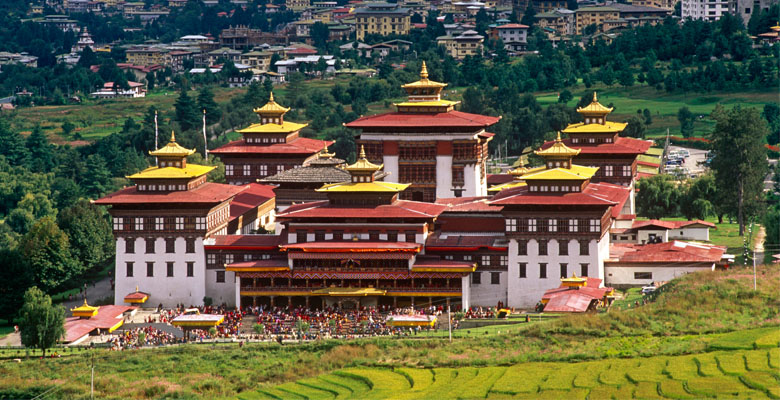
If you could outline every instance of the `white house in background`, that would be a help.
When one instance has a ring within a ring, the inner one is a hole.
[[[712,270],[719,264],[728,264],[731,260],[729,255],[724,254],[725,247],[706,244],[676,241],[643,245],[623,243],[611,244],[609,258],[604,261],[604,266],[606,277],[606,284],[617,288],[641,286],[647,285],[653,282],[664,282],[692,272]]]
[[[497,26],[495,29],[497,35],[503,42],[506,49],[510,51],[523,51],[526,49],[527,41],[527,33],[530,26],[514,23]]]
[[[146,91],[144,88],[144,84],[137,82],[128,81],[129,89],[122,89],[114,84],[114,82],[108,82],[104,83],[103,87],[97,91],[90,94],[92,97],[101,99],[124,98],[134,98],[145,97]]]
[[[646,244],[666,242],[673,240],[682,240],[709,241],[709,229],[716,229],[715,224],[702,220],[680,221],[650,220],[634,220],[630,228],[614,228],[610,231],[613,243],[627,243]]]
[[[331,55],[326,55],[322,56],[318,55],[308,55],[310,56],[299,57],[295,57],[291,59],[277,61],[275,64],[278,73],[282,75],[286,75],[290,73],[298,71],[301,67],[302,64],[309,64],[312,72],[316,71],[316,67],[321,57],[326,60],[327,68],[325,72],[327,74],[331,74],[335,72],[336,59]]]
[[[681,15],[683,19],[717,21],[725,14],[729,13],[733,14],[736,10],[736,1],[728,0],[681,0]]]

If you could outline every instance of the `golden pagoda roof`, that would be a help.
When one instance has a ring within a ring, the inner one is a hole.
[[[370,171],[372,172],[381,169],[383,165],[374,164],[367,160],[364,148],[361,144],[361,150],[358,159],[355,163],[350,165],[345,168],[348,171],[353,172]]]
[[[577,108],[576,112],[586,115],[605,115],[612,112],[614,108],[606,107],[599,103],[597,98],[597,94],[594,90],[593,99],[591,103],[585,107]]]
[[[240,133],[290,133],[298,131],[309,125],[307,124],[302,124],[286,121],[281,124],[269,123],[264,124],[260,123],[253,124],[246,128],[237,131]]]
[[[326,192],[330,193],[337,192],[364,192],[387,193],[396,193],[404,190],[411,184],[406,184],[378,181],[372,182],[346,182],[330,184],[325,185],[315,191],[319,192]]]
[[[778,32],[779,30],[780,32],[780,24],[770,27],[770,30]]]
[[[626,127],[628,123],[605,121],[604,124],[594,123],[589,124],[581,123],[570,124],[562,131],[567,134],[590,133],[618,133],[623,131]]]
[[[549,169],[543,168],[533,170],[522,177],[526,181],[533,180],[540,180],[544,181],[553,180],[578,180],[582,181],[590,178],[595,174],[598,169],[597,167],[589,167],[577,165],[572,165],[571,168],[567,168],[561,167]]]
[[[173,167],[151,167],[132,175],[125,177],[129,179],[181,179],[198,177],[208,173],[217,167],[211,166],[206,166],[188,163],[185,168]]]
[[[503,190],[508,189],[525,186],[527,186],[527,183],[521,180],[514,180],[509,182],[494,186],[488,188],[488,192],[499,192]]]
[[[579,277],[575,276],[577,275],[572,275],[572,277],[568,278],[561,278],[561,282],[563,286],[570,287],[578,287],[587,286],[587,278]]]
[[[320,153],[318,153],[318,158],[321,159],[330,159],[334,157],[335,157],[335,153],[329,153],[328,150],[328,145],[326,145],[325,148],[320,151]]]
[[[311,294],[315,295],[332,296],[363,296],[384,295],[387,291],[375,288],[354,288],[332,287],[327,288],[312,290]]]
[[[175,137],[174,131],[171,131],[171,137],[169,143],[162,147],[154,151],[150,151],[149,154],[153,156],[160,157],[160,156],[167,157],[185,157],[195,153],[195,149],[187,149],[183,147],[176,142]]]
[[[73,314],[73,316],[82,317],[93,317],[98,313],[99,307],[93,306],[88,305],[86,298],[83,305],[70,310]]]
[[[425,62],[423,60],[420,75],[420,80],[400,86],[405,89],[408,88],[443,88],[447,86],[447,84],[434,81],[428,79],[428,74],[427,67]]]
[[[290,108],[283,107],[274,101],[273,92],[271,92],[269,97],[269,101],[261,107],[253,109],[254,112],[263,115],[265,114],[270,115],[276,115],[283,114],[289,111]]]
[[[537,155],[542,157],[561,158],[570,158],[575,156],[579,154],[581,150],[579,149],[573,149],[565,145],[561,140],[560,131],[559,131],[556,139],[554,144],[546,149],[541,149],[534,152]]]

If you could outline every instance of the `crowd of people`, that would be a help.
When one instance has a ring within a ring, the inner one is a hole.
[[[151,326],[145,326],[122,331],[113,335],[107,340],[112,350],[118,350],[133,349],[145,346],[161,346],[178,343],[181,343],[183,340],[171,334],[155,328]]]

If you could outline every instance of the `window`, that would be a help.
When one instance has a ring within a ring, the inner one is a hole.
[[[398,240],[398,232],[396,231],[388,231],[387,236],[387,240],[391,242],[397,242]]]
[[[216,254],[211,253],[207,255],[207,264],[211,265],[216,264]]]
[[[535,232],[537,231],[536,220],[537,219],[528,219],[528,231],[531,232]]]
[[[548,255],[548,241],[546,240],[538,240],[538,255]]]
[[[303,243],[307,242],[307,231],[296,231],[296,243]]]
[[[168,262],[166,263],[167,271],[167,277],[173,277],[174,275],[174,262]]]
[[[504,267],[508,266],[508,256],[504,255],[501,255],[499,258],[499,265]]]
[[[607,165],[603,168],[605,168],[605,176],[613,176],[613,166],[611,165]]]
[[[260,164],[262,165],[259,165],[259,174],[262,176],[267,176],[268,174],[268,166],[264,164]]]
[[[243,165],[243,175],[246,176],[250,176],[251,174],[251,166],[250,164],[247,164]]]
[[[580,242],[579,240],[580,250],[580,255],[589,255],[589,241],[585,240],[581,240]]]
[[[201,230],[206,229],[206,218],[204,217],[196,217],[196,229],[197,229]]]
[[[561,278],[565,278],[568,276],[568,272],[567,270],[568,266],[566,263],[562,263],[561,262],[560,267]]]
[[[472,275],[472,284],[481,284],[481,273],[479,272],[473,272]]]
[[[225,175],[228,176],[232,176],[234,171],[234,166],[230,164],[226,164],[225,167]]]
[[[414,231],[407,231],[405,234],[405,242],[414,243],[416,240],[416,235]]]
[[[464,255],[463,257],[463,261],[472,261],[472,256],[470,255]]]
[[[652,272],[634,272],[634,279],[638,279],[645,280],[652,279]]]
[[[277,174],[283,172],[284,170],[284,166],[282,165],[277,165],[276,168],[276,172]]]
[[[626,177],[631,176],[631,166],[629,165],[625,165],[623,166],[622,167],[622,175]]]
[[[578,232],[578,220],[576,219],[569,219],[569,232]]]
[[[115,217],[111,220],[113,220],[113,229],[116,231],[120,231],[124,229],[124,218],[120,217]]]
[[[541,263],[539,264],[540,270],[539,277],[542,279],[546,279],[547,277],[547,264],[545,263]]]
[[[518,264],[519,272],[519,278],[526,278],[527,276],[527,264],[525,263],[520,263]]]
[[[483,255],[481,258],[481,265],[484,266],[490,266],[491,264],[491,257],[488,255]]]
[[[145,250],[146,254],[154,254],[155,252],[155,238],[146,238],[145,241]]]
[[[559,254],[565,256],[569,254],[568,249],[568,240],[560,239],[558,240]]]
[[[557,232],[557,220],[555,219],[549,219],[548,222],[549,232]]]
[[[315,241],[324,241],[325,239],[325,231],[323,230],[315,230],[315,234],[314,232],[315,237]]]
[[[187,277],[193,277],[194,275],[194,262],[188,262],[186,263],[187,267]]]
[[[154,275],[154,262],[147,262],[147,277],[153,277]]]
[[[527,246],[528,242],[525,240],[519,240],[517,241],[518,245],[518,255],[527,255]]]
[[[132,262],[126,262],[126,277],[133,277],[133,269],[134,263]]]
[[[126,238],[125,241],[125,253],[128,254],[134,254],[135,252],[135,238]]]
[[[168,253],[175,253],[175,238],[165,238],[165,242],[166,248],[165,252]]]
[[[369,240],[374,241],[378,241],[379,239],[379,231],[372,230],[370,231],[369,232]]]
[[[496,285],[500,284],[500,272],[492,272],[491,275],[491,283],[492,285]]]
[[[175,229],[178,230],[184,230],[184,217],[176,217],[175,220]]]
[[[216,283],[224,283],[225,281],[225,271],[216,271]]]
[[[586,277],[589,276],[589,265],[587,264],[580,264],[581,268],[580,276],[582,277]]]
[[[186,253],[195,253],[195,238],[187,238],[185,239],[186,243]]]
[[[506,231],[509,232],[516,232],[517,230],[517,220],[513,218],[508,218],[510,219],[505,219],[506,227]]]
[[[234,261],[234,255],[232,254],[225,254],[225,264],[232,264]]]
[[[344,236],[344,232],[340,230],[336,230],[338,231],[333,231],[333,240],[340,241],[342,241]]]
[[[141,231],[144,229],[143,218],[137,217],[135,219],[135,230],[140,231]]]
[[[600,232],[600,224],[598,219],[590,219],[589,222],[589,231],[592,232]]]

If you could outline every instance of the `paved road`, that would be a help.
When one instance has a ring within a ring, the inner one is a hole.
[[[694,174],[698,175],[705,172],[706,168],[703,163],[706,159],[707,150],[702,150],[677,146],[669,146],[670,152],[672,151],[684,149],[688,150],[690,155],[684,161],[683,166],[687,168],[690,174]]]
[[[114,295],[114,293],[111,287],[109,278],[106,278],[93,283],[89,283],[87,289],[87,300],[88,304],[93,305],[99,300],[105,299]],[[62,304],[68,313],[71,308],[77,307],[83,304],[84,298],[82,294],[74,296],[73,300],[63,302]]]
[[[767,191],[773,191],[774,189],[774,175],[772,171],[770,171],[765,178],[764,183],[764,190]],[[769,161],[769,165],[773,168],[778,164],[778,160],[774,160],[770,159]]]

